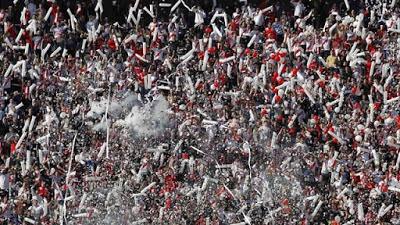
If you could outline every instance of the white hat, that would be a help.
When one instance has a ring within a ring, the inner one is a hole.
[[[394,139],[395,141],[394,137],[390,136],[388,136],[387,139],[388,143],[394,143]]]
[[[278,92],[278,96],[282,97],[284,93],[285,92],[281,89],[279,89]]]
[[[362,141],[362,137],[359,135],[358,134],[355,138],[355,139],[357,142],[361,142]]]
[[[78,162],[81,160],[81,156],[79,155],[75,155],[75,161]]]
[[[380,126],[380,122],[379,121],[375,121],[374,124],[375,128],[376,127]]]
[[[394,120],[392,120],[394,119],[389,117],[384,120],[385,125],[387,125],[387,126],[392,124]]]
[[[358,126],[357,124],[357,129],[361,131],[362,130],[365,128],[364,125],[360,124]]]
[[[186,108],[187,107],[183,104],[179,105],[179,107],[180,110],[185,110]]]

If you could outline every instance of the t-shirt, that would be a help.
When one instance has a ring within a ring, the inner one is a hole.
[[[273,28],[278,35],[280,35],[284,34],[283,26],[278,22],[274,22],[272,25]]]
[[[205,11],[199,10],[195,13],[195,24],[202,24],[204,23],[204,19],[206,16],[207,15],[203,12]]]
[[[9,174],[5,173],[1,173],[0,176],[0,189],[3,190],[8,190],[9,188]]]
[[[30,15],[35,15],[36,9],[36,5],[35,4],[31,2],[32,3],[29,3],[27,7],[29,12],[30,12]]]
[[[294,6],[295,6],[294,15],[296,17],[301,17],[302,14],[305,8],[303,4],[304,3],[298,2],[293,2]]]
[[[323,38],[322,36],[322,46],[325,51],[329,51],[330,49],[330,38],[324,36]]]
[[[31,206],[30,208],[31,212],[35,219],[39,219],[40,217],[43,213],[43,207],[40,205],[36,205],[38,206]]]

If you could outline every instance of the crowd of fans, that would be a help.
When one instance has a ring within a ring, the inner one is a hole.
[[[301,0],[293,0],[290,5],[274,4],[259,8],[244,1],[237,1],[238,8],[232,13],[216,0],[209,2],[211,11],[184,1],[148,3],[141,0],[131,2],[121,22],[105,17],[102,1],[79,1],[75,3],[50,1],[17,0],[7,8],[0,9],[0,223],[5,224],[252,224],[400,224],[400,75],[400,29],[399,6],[396,1],[342,1],[332,6],[328,17],[320,25],[314,16],[321,13],[304,5]]]

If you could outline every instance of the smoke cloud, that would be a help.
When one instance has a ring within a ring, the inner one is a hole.
[[[138,98],[132,93],[128,92],[125,96],[120,99],[114,99],[109,102],[108,117],[115,121],[114,125],[123,128],[128,132],[136,136],[151,136],[156,135],[163,131],[168,125],[169,121],[167,112],[169,108],[167,100],[162,95],[155,96],[152,100],[145,104],[138,100]],[[102,118],[101,122],[94,124],[95,125],[91,128],[96,131],[105,131],[107,127],[106,121],[104,116],[106,111],[108,99],[106,97],[99,101],[93,101],[90,105],[91,109],[86,116],[88,118]]]

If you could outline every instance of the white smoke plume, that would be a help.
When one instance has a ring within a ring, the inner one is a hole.
[[[156,135],[162,131],[168,124],[168,117],[167,113],[168,107],[168,103],[163,96],[157,96],[149,103],[144,105],[134,105],[131,110],[129,114],[124,118],[116,121],[116,125],[126,128],[130,131],[137,135],[142,136],[149,136]]]
[[[169,107],[166,99],[162,95],[154,96],[153,100],[145,104],[139,101],[137,97],[133,94],[128,92],[120,99],[114,99],[110,101],[108,113],[108,117],[113,119],[115,122],[115,126],[125,128],[125,130],[135,135],[142,136],[149,136],[156,135],[160,132],[167,126],[169,121],[167,112]],[[93,126],[92,129],[96,131],[106,131],[107,125],[104,116],[107,106],[108,99],[106,97],[99,101],[94,101],[90,103],[91,109],[86,116],[88,118],[99,118],[103,117],[101,121]]]
[[[111,100],[110,103],[109,107],[108,114],[113,117],[117,117],[122,113],[125,111],[129,110],[129,108],[133,106],[131,105],[137,104],[139,103],[136,96],[129,92],[127,92],[123,98],[122,96],[122,100],[120,99]],[[106,110],[108,101],[107,96],[104,96],[102,100],[98,101],[94,101],[90,103],[91,110],[87,113],[86,117],[96,117],[104,114]]]

